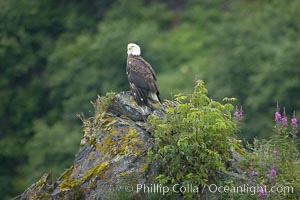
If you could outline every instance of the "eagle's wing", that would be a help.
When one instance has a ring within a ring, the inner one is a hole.
[[[157,81],[156,75],[155,72],[150,64],[146,61],[140,56],[135,58],[137,59],[144,63],[147,68],[148,68],[152,75],[155,81]]]
[[[127,60],[127,72],[128,78],[130,85],[131,90],[136,101],[140,106],[147,105],[148,107],[148,92],[156,94],[158,98],[159,93],[158,88],[156,82],[156,77],[155,73],[150,64],[146,62],[143,58],[139,57],[129,57]]]

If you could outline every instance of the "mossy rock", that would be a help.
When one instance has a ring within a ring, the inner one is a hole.
[[[124,185],[132,185],[152,179],[155,180],[155,168],[149,166],[146,156],[148,150],[151,146],[150,139],[149,125],[146,121],[147,117],[136,103],[131,98],[130,92],[122,92],[113,96],[109,95],[110,105],[107,102],[108,97],[104,99],[98,98],[97,102],[101,103],[105,102],[104,106],[94,103],[97,109],[95,116],[88,119],[83,119],[83,135],[78,152],[75,157],[73,165],[63,173],[59,179],[53,183],[49,179],[49,175],[45,175],[22,194],[15,198],[19,200],[24,199],[105,199],[118,198],[116,194],[123,195],[120,188],[125,188]],[[163,112],[154,111],[161,117],[163,117]]]

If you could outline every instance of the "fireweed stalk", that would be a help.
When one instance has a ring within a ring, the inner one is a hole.
[[[264,164],[264,167],[267,166],[269,167],[262,169],[266,173],[262,173],[260,164],[258,164],[251,158],[248,163],[248,170],[243,173],[247,174],[250,186],[253,186],[258,183],[257,197],[260,199],[267,199],[272,196],[276,196],[279,194],[271,194],[273,193],[268,194],[266,190],[266,186],[275,186],[282,183],[282,177],[284,177],[284,173],[281,175],[282,171],[277,171],[282,167],[282,163],[280,162],[281,158],[285,153],[283,149],[282,149],[280,145],[286,145],[285,143],[283,144],[279,141],[283,140],[288,142],[292,132],[293,136],[292,142],[297,136],[298,131],[298,127],[296,113],[294,110],[290,123],[287,116],[285,107],[283,107],[281,114],[280,109],[278,102],[277,103],[276,110],[274,114],[275,129],[278,134],[276,138],[279,140],[274,144],[273,150],[272,148],[267,150],[271,154],[267,154],[267,163]],[[234,113],[234,117],[237,122],[243,118],[242,107],[239,110],[237,106]],[[266,176],[261,176],[263,174]]]
[[[298,129],[297,131],[298,127],[296,116],[296,112],[294,110],[293,115],[291,121],[291,122],[293,129],[293,137],[294,139],[297,138]]]
[[[283,109],[283,117],[281,119],[282,127],[285,128],[287,127],[288,123],[287,116],[286,115],[285,106]]]
[[[279,130],[281,119],[281,117],[279,105],[277,101],[277,105],[275,114],[274,119],[275,117],[276,126],[277,130]]]
[[[236,107],[236,109],[234,113],[234,114],[236,121],[239,121],[243,119],[243,110],[242,105],[239,110],[237,105]]]
[[[273,164],[269,172],[270,177],[270,181],[273,182],[274,182],[276,177],[277,177],[277,172],[275,168],[275,162],[277,157],[278,151],[275,147],[274,145],[274,148],[272,152],[273,152]]]
[[[265,183],[269,183],[273,185],[277,185],[276,181],[278,174],[276,168],[276,160],[279,152],[278,151],[275,145],[272,151],[273,155],[273,160],[269,169],[266,174],[268,178],[268,182],[263,181],[261,182],[257,192],[258,192],[258,198],[266,198],[267,194],[263,187]],[[289,125],[285,107],[283,107],[283,111],[281,114],[280,109],[278,102],[277,103],[276,110],[274,114],[275,126],[278,133],[287,133]],[[296,116],[296,112],[294,110],[290,123],[291,121],[291,130],[293,134],[293,139],[297,138],[298,128],[297,120]],[[254,185],[254,179],[255,171],[252,169],[254,168],[252,162],[250,162],[250,170],[249,177],[250,185]],[[237,118],[239,113],[237,108],[235,114],[236,119]]]
[[[278,102],[277,101],[276,111],[274,115],[275,122],[276,124],[276,128],[278,132],[281,132],[282,129],[286,129],[288,126],[288,119],[286,113],[285,107],[283,108],[283,112],[281,116],[280,109]],[[296,112],[294,110],[293,115],[291,121],[292,131],[294,140],[296,137],[297,139],[298,127],[296,115]]]

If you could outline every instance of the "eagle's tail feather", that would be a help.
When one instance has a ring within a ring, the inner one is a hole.
[[[139,89],[140,88],[135,88],[133,92],[136,95],[133,95],[136,101],[139,106],[149,106],[148,103],[147,90]]]
[[[155,101],[159,103],[161,103],[161,101],[158,94],[154,93],[151,93],[151,98]]]

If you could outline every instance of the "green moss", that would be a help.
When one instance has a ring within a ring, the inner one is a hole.
[[[50,178],[49,174],[46,174],[42,176],[39,181],[37,181],[31,191],[28,195],[29,199],[35,200],[44,199],[50,199],[50,193],[52,189],[51,181]]]
[[[44,186],[46,184],[50,177],[49,178],[49,174],[44,174],[39,180],[39,181],[35,183],[34,189],[40,188]]]
[[[109,166],[111,162],[110,160],[117,155],[120,156],[128,154],[138,156],[143,152],[143,146],[144,144],[141,140],[140,135],[136,129],[130,128],[132,124],[127,123],[128,128],[119,128],[116,124],[117,121],[115,117],[110,114],[99,108],[99,109],[95,116],[92,120],[84,120],[84,135],[82,141],[83,144],[88,144],[92,147],[96,149],[101,155],[101,160],[107,160],[103,162],[86,171],[86,172],[81,178],[77,179],[70,178],[74,168],[74,166],[65,171],[63,175],[60,178],[61,184],[57,187],[62,191],[67,191],[72,190],[77,191],[83,183],[87,183],[89,188],[93,188],[97,181],[97,177],[105,178],[105,171]],[[147,165],[142,165],[139,171],[144,171],[147,169]],[[87,158],[90,160],[94,159],[94,154],[90,153]],[[132,172],[127,171],[122,175],[127,175]],[[98,99],[98,104],[103,101]],[[103,133],[100,135],[97,133]]]
[[[106,95],[104,96],[99,96],[98,94],[97,100],[95,102],[91,102],[95,109],[95,116],[97,116],[102,113],[106,111],[108,108],[110,104],[112,99],[115,97],[115,93],[111,92],[110,93],[106,93]]]
[[[81,180],[69,179],[64,179],[61,183],[58,188],[59,188],[60,191],[67,191],[75,187],[76,186],[78,186],[81,182]]]
[[[107,158],[111,158],[116,155],[120,155],[120,156],[128,154],[139,155],[142,151],[143,142],[142,142],[136,129],[132,129],[128,128],[124,129],[120,133],[120,129],[116,128],[115,125],[116,120],[112,118],[105,118],[101,124],[101,130],[107,132],[107,134],[100,140],[102,141],[96,144],[95,145],[96,150],[101,153],[105,155],[103,156]]]
[[[69,169],[65,170],[63,174],[60,176],[58,180],[61,180],[68,179],[72,173],[74,168],[73,164]]]
[[[106,161],[104,162],[99,165],[97,165],[86,172],[86,173],[83,177],[82,179],[85,180],[91,177],[92,176],[97,176],[101,174],[109,165],[111,163],[108,161]]]
[[[112,118],[113,117],[108,117],[103,119],[102,118],[100,126],[102,127],[106,127],[104,126],[109,127],[110,127],[110,125],[116,122],[116,119]]]
[[[110,165],[109,161],[106,161],[90,169],[84,174],[82,178],[78,180],[74,179],[70,179],[71,171],[70,169],[65,172],[61,177],[62,177],[62,181],[60,185],[59,184],[59,189],[62,191],[64,191],[72,189],[87,181],[92,177],[101,175],[105,169]]]

